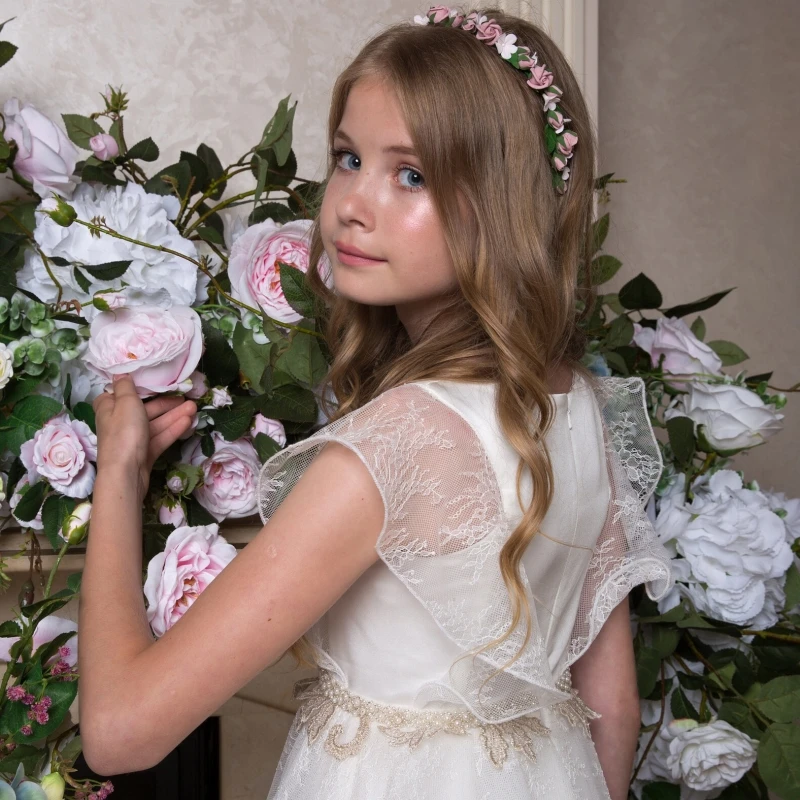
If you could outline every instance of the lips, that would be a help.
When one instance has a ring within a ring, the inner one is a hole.
[[[355,246],[347,245],[343,242],[335,241],[334,244],[339,253],[356,257],[363,259],[377,261],[383,261],[383,260],[361,250]]]

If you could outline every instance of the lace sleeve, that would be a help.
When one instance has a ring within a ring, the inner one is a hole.
[[[669,552],[659,540],[644,509],[657,484],[663,465],[660,450],[647,413],[644,382],[639,378],[605,378],[600,381],[596,393],[601,415],[611,493],[605,524],[597,540],[582,587],[578,613],[574,624],[566,666],[575,661],[586,651],[617,604],[623,600],[634,586],[644,583],[649,598],[659,600],[668,592],[674,583]]]

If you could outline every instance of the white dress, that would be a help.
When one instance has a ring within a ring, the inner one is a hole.
[[[617,603],[642,582],[652,600],[660,599],[673,585],[669,554],[657,538],[643,509],[661,473],[662,461],[645,408],[644,385],[640,378],[601,378],[594,384],[578,376],[570,392],[551,396],[557,412],[546,439],[554,473],[554,498],[541,529],[522,556],[523,577],[532,615],[532,632],[517,661],[500,671],[524,642],[524,618],[505,642],[476,653],[511,627],[512,605],[499,568],[498,552],[523,515],[516,493],[517,456],[500,429],[494,406],[495,384],[425,381],[400,385],[272,457],[262,466],[258,488],[260,518],[267,521],[327,441],[338,441],[359,454],[382,493],[386,516],[376,547],[381,559],[360,577],[308,634],[322,662],[319,678],[297,682],[295,696],[303,701],[291,729],[267,800],[609,800],[609,795],[586,720],[596,717],[571,688],[569,665],[584,653]],[[521,502],[530,503],[531,480],[525,471]]]

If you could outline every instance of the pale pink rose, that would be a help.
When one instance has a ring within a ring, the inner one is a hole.
[[[722,362],[718,355],[706,344],[697,338],[683,319],[660,317],[657,321],[656,328],[646,328],[635,322],[633,342],[650,355],[652,365],[656,368],[662,355],[664,356],[663,368],[664,372],[677,375],[682,374],[691,375],[699,373],[715,375],[721,375]],[[686,383],[671,381],[676,389],[686,390]]]
[[[231,442],[226,441],[218,431],[212,431],[211,435],[216,451],[208,458],[201,451],[199,436],[186,442],[181,451],[181,462],[202,467],[204,481],[192,492],[202,506],[220,522],[227,518],[237,518],[246,517],[256,512],[257,502],[256,492],[260,468],[258,455],[251,441],[244,438]]]
[[[122,292],[113,290],[102,290],[94,293],[94,299],[101,299],[107,304],[109,310],[116,310],[127,306],[127,299]]]
[[[233,400],[231,395],[227,389],[223,387],[214,387],[212,390],[212,396],[211,403],[214,408],[221,408],[232,404]]]
[[[545,65],[535,65],[531,70],[532,74],[531,78],[527,82],[528,85],[537,90],[542,90],[548,88],[552,84],[554,77],[552,73],[547,70]]]
[[[293,323],[302,318],[289,304],[283,294],[280,281],[279,262],[287,263],[304,272],[309,268],[309,237],[312,220],[298,220],[281,225],[268,219],[250,227],[233,243],[229,257],[228,274],[231,284],[233,297],[252,306],[261,307],[268,316],[279,321]]]
[[[489,45],[494,45],[503,32],[498,23],[497,23],[492,19],[478,25],[478,32],[475,37]]]
[[[557,170],[561,171],[566,167],[567,163],[567,157],[557,153],[553,155],[553,162]]]
[[[578,141],[577,135],[571,131],[565,131],[562,136],[563,144],[560,140],[557,144],[557,148],[560,153],[567,156],[571,155],[574,147]]]
[[[22,490],[26,487],[31,485],[27,475],[23,475],[17,482],[13,494],[8,502],[9,510],[13,513],[24,494]],[[42,507],[32,520],[27,521],[21,520],[14,516],[14,519],[18,522],[21,527],[29,527],[35,530],[42,531],[44,527],[42,519]]]
[[[5,124],[4,136],[7,141],[14,141],[18,148],[13,167],[21,176],[32,183],[34,190],[42,199],[52,192],[66,198],[71,197],[76,185],[72,178],[79,155],[78,151],[59,126],[29,104],[21,104],[17,98],[11,98],[5,102],[3,109]]]
[[[551,110],[555,110],[557,104],[560,100],[563,93],[561,89],[553,84],[542,94],[545,112]]]
[[[92,492],[96,473],[95,466],[91,462],[97,459],[97,437],[84,421],[70,419],[66,411],[47,421],[42,429],[36,432],[33,438],[22,444],[19,457],[28,471],[27,475],[32,485],[45,478],[55,490],[69,497],[85,498]]]
[[[262,433],[270,437],[283,447],[287,441],[284,425],[278,420],[266,417],[259,412],[254,417],[250,430],[251,436],[254,440],[257,434]]]
[[[564,117],[562,113],[556,110],[548,111],[547,117],[547,121],[549,125],[555,129],[557,133],[562,129],[564,122]]]
[[[529,48],[523,46],[519,48],[525,52],[526,56],[519,61],[519,69],[531,69],[538,64],[538,54],[534,52],[531,54]]]
[[[199,371],[196,371],[191,374],[192,388],[184,394],[189,399],[198,399],[204,395],[209,391],[210,386],[205,374]]]
[[[105,133],[101,133],[90,138],[89,143],[95,157],[102,161],[106,161],[116,158],[119,154],[119,147],[113,136]]]
[[[475,29],[477,25],[486,20],[486,16],[480,17],[477,12],[472,12],[467,15],[465,20],[461,26],[462,30],[469,31]]]
[[[158,510],[158,519],[161,524],[173,524],[176,528],[187,524],[187,521],[183,505],[179,500],[171,508],[167,501],[162,503]]]
[[[217,523],[205,526],[184,526],[176,528],[167,538],[165,550],[152,558],[148,565],[144,593],[148,601],[147,618],[155,635],[159,637],[172,627],[216,576],[233,560],[237,553],[236,548],[219,535]]]
[[[51,641],[58,635],[72,631],[77,634],[69,638],[63,647],[70,649],[68,654],[62,655],[57,651],[48,662],[61,659],[73,667],[77,664],[78,650],[77,623],[71,620],[53,615],[49,615],[39,622],[33,635],[32,644],[34,652],[43,645]],[[0,642],[0,661],[8,662],[10,658],[10,647],[18,641],[20,637],[1,637]]]
[[[452,27],[456,28],[460,27],[464,19],[464,16],[460,14],[456,14],[453,18]]]
[[[429,9],[427,16],[434,14],[434,24],[438,23],[442,21],[450,16],[450,8],[445,6],[434,6]]]
[[[139,396],[143,399],[162,393],[181,390],[181,384],[188,379],[197,367],[203,351],[203,343],[200,316],[189,306],[176,306],[166,309],[155,306],[140,305],[98,314],[91,323],[89,344],[84,360],[93,371],[110,382],[113,375],[131,374]]]

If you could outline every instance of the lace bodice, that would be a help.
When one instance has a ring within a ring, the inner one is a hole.
[[[350,691],[380,702],[421,709],[466,708],[480,721],[499,724],[563,702],[571,697],[559,682],[567,667],[586,651],[610,613],[635,584],[644,583],[651,599],[660,599],[672,585],[669,554],[658,541],[643,509],[661,472],[661,458],[645,408],[643,382],[639,379],[603,378],[595,386],[579,377],[569,394],[551,395],[557,412],[546,438],[554,473],[554,499],[538,535],[524,553],[522,575],[532,612],[532,632],[520,658],[510,668],[497,672],[522,646],[525,630],[521,622],[506,641],[474,657],[470,653],[497,638],[511,625],[511,603],[499,569],[498,553],[523,514],[516,495],[517,454],[503,436],[494,408],[495,385],[428,380],[399,386],[271,457],[262,467],[258,486],[261,520],[268,520],[327,441],[338,441],[357,453],[374,479],[384,501],[385,519],[375,547],[380,557],[308,633],[325,670]],[[529,476],[522,483],[522,502],[528,504],[532,490]]]

